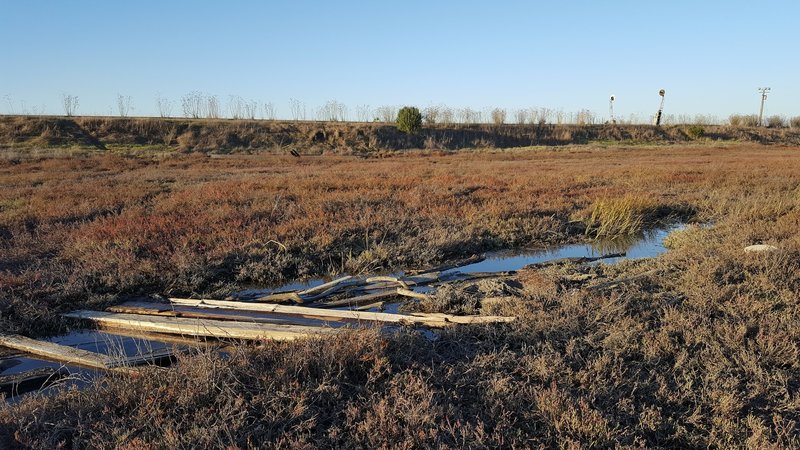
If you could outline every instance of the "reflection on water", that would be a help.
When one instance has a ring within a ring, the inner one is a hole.
[[[678,224],[669,227],[650,231],[643,234],[612,239],[598,240],[591,243],[567,245],[548,249],[498,252],[487,254],[484,261],[454,269],[460,272],[498,272],[518,270],[528,265],[556,259],[580,257],[595,257],[617,253],[625,253],[624,257],[604,259],[603,262],[609,264],[617,262],[623,259],[653,257],[666,251],[662,241],[673,230],[681,229],[686,225]]]

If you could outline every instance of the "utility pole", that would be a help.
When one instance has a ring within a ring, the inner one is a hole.
[[[758,123],[758,127],[762,126],[763,122],[763,114],[765,101],[767,97],[768,92],[770,91],[770,87],[760,87],[762,88],[758,88],[758,90],[761,94],[761,102]]]
[[[613,104],[615,100],[615,96],[611,94],[609,102],[609,106],[610,118],[611,124],[616,124],[616,120],[614,114],[613,108]]]

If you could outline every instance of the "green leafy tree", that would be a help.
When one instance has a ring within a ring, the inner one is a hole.
[[[406,106],[399,110],[396,121],[397,128],[401,131],[407,133],[413,133],[420,129],[422,124],[422,115],[417,107]]]

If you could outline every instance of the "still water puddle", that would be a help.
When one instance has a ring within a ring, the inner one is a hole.
[[[649,231],[639,235],[613,239],[599,240],[591,243],[575,244],[546,248],[493,252],[487,253],[483,261],[449,270],[441,274],[485,272],[483,273],[517,271],[528,265],[564,258],[587,257],[597,257],[624,252],[625,256],[603,259],[602,263],[611,264],[627,259],[655,257],[667,251],[663,244],[664,239],[670,232],[685,228],[685,224],[680,223]],[[325,283],[331,279],[316,278],[308,280],[294,282],[275,288],[251,288],[232,294],[233,299],[244,300],[281,292],[308,289]],[[386,274],[395,277],[405,276],[403,271]],[[427,292],[427,288],[421,287],[413,289],[419,292]]]

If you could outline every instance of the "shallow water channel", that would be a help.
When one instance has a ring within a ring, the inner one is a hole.
[[[625,253],[623,257],[602,259],[602,263],[611,264],[627,259],[654,257],[668,250],[663,245],[664,238],[672,231],[684,228],[685,224],[679,223],[646,232],[638,236],[596,241],[589,243],[564,245],[544,248],[501,251],[486,253],[483,261],[444,271],[443,275],[458,272],[464,273],[477,272],[500,272],[517,271],[529,265],[564,258],[587,257],[597,257],[610,254]],[[293,282],[274,288],[252,288],[233,293],[232,297],[238,300],[246,300],[278,292],[309,289],[331,280],[321,278]],[[398,277],[405,275],[404,272],[395,272],[387,275]],[[423,286],[414,289],[423,292],[428,288]]]
[[[684,224],[676,224],[667,227],[650,231],[634,238],[599,241],[593,243],[565,245],[551,248],[522,250],[487,253],[482,261],[441,272],[447,274],[479,272],[500,272],[517,271],[528,265],[557,259],[579,257],[595,257],[617,253],[625,253],[624,257],[603,259],[601,263],[612,264],[624,259],[653,257],[667,251],[663,244],[664,239],[671,231],[682,228]],[[112,332],[92,330],[78,330],[69,334],[48,339],[52,342],[102,354],[129,357],[175,346],[175,342],[162,342],[157,338],[134,337]],[[52,389],[69,385],[81,386],[100,374],[98,370],[71,366],[19,354],[12,354],[0,357],[0,377],[21,373],[34,369],[49,367],[61,370],[61,374],[45,389]],[[325,283],[325,279],[311,279],[269,289],[246,289],[232,295],[233,299],[244,300],[276,292],[306,289]],[[396,313],[400,303],[385,304],[383,311]],[[414,288],[421,293],[432,289],[424,286]],[[6,396],[24,393],[22,388],[16,392],[5,392]],[[404,272],[396,272],[392,276],[403,276]],[[257,312],[251,318],[259,317]]]

